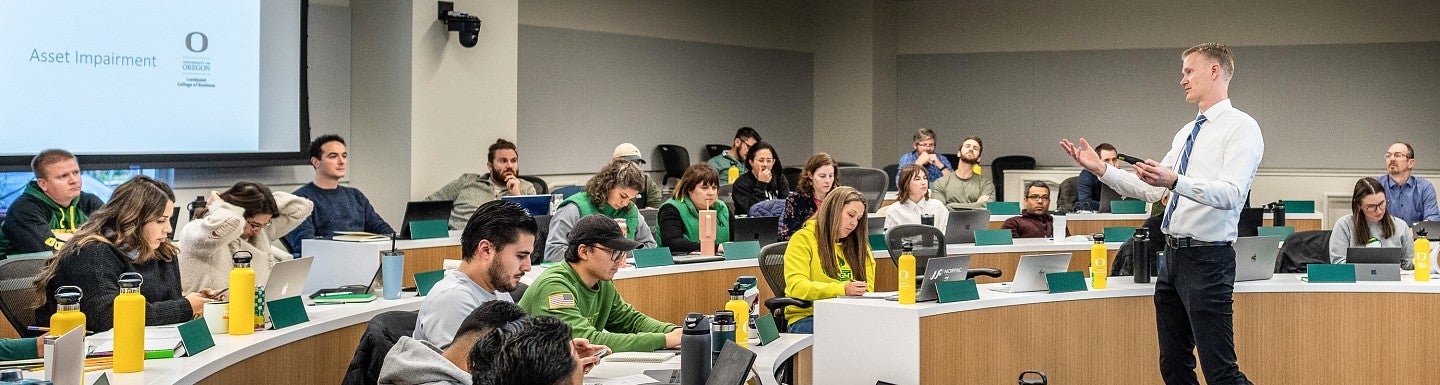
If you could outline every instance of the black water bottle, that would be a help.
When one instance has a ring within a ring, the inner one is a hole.
[[[1135,252],[1132,258],[1132,272],[1135,283],[1151,283],[1150,268],[1151,263],[1150,254],[1148,249],[1149,243],[1149,232],[1148,227],[1142,227],[1136,229],[1132,239]]]
[[[1286,219],[1285,218],[1285,209],[1283,201],[1276,201],[1272,207],[1272,214],[1273,218],[1272,222],[1272,226],[1285,226]]]
[[[708,379],[712,363],[712,347],[711,324],[709,318],[700,313],[689,313],[684,321],[681,345],[681,384],[702,384]]]

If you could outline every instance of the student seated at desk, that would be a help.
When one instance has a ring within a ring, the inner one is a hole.
[[[785,208],[779,222],[780,229],[780,240],[786,240],[795,232],[799,230],[815,213],[819,204],[838,182],[836,172],[837,164],[832,157],[825,153],[817,153],[810,157],[803,168],[798,180],[796,189],[787,196],[785,202]]]
[[[0,339],[0,361],[24,360],[31,359],[43,358],[43,339],[39,338],[18,338],[14,339]]]
[[[145,319],[147,325],[162,325],[189,321],[201,315],[204,304],[212,300],[214,289],[202,288],[198,292],[182,295],[176,245],[169,241],[170,217],[174,207],[174,196],[168,185],[145,176],[136,176],[115,189],[110,202],[94,213],[89,220],[57,254],[48,259],[36,283],[36,290],[46,301],[35,310],[36,323],[48,327],[50,316],[56,311],[55,290],[61,286],[74,285],[84,290],[79,309],[87,316],[87,330],[98,332],[112,329],[114,299],[120,293],[119,278],[123,273],[137,272],[145,279],[140,289],[146,300]]]
[[[437,384],[471,385],[469,356],[476,344],[493,330],[524,318],[527,314],[514,303],[502,301],[489,301],[472,310],[459,324],[458,329],[451,336],[454,342],[442,349],[439,345],[408,336],[400,337],[386,355],[378,377],[378,383],[382,385],[404,385]]]
[[[557,262],[564,260],[572,229],[578,220],[583,217],[598,213],[612,219],[623,219],[626,224],[625,230],[626,238],[638,241],[641,247],[652,248],[656,246],[654,236],[633,200],[644,187],[645,179],[643,173],[635,163],[625,160],[614,160],[594,175],[586,184],[584,190],[565,199],[556,210],[551,219],[544,261]]]
[[[875,276],[875,265],[865,231],[859,228],[866,217],[866,198],[852,187],[840,186],[827,196],[815,217],[791,237],[785,252],[785,294],[791,298],[813,301],[844,296],[857,296],[874,289],[868,281]],[[790,333],[814,333],[813,308],[786,307],[785,315]]]
[[[745,158],[749,164],[750,172],[742,174],[734,183],[732,189],[732,197],[735,203],[735,214],[748,214],[752,205],[770,199],[781,199],[788,195],[789,191],[788,182],[778,169],[779,165],[778,153],[768,142],[760,141],[751,146]]]
[[[935,152],[937,137],[933,130],[926,128],[919,128],[914,135],[913,151],[903,154],[900,158],[898,164],[901,168],[913,165],[923,168],[928,182],[932,182],[940,177],[950,174],[953,167],[947,158],[939,155]],[[897,175],[896,180],[897,185],[904,180]]]
[[[179,232],[178,240],[182,285],[182,292],[189,293],[205,288],[224,288],[229,286],[229,274],[233,268],[233,255],[240,250],[252,254],[251,268],[256,272],[256,282],[263,283],[267,280],[270,268],[274,264],[292,258],[289,253],[272,245],[273,240],[284,236],[310,215],[314,205],[309,200],[284,192],[272,192],[266,185],[250,182],[239,182],[223,193],[211,192],[207,197],[205,207],[196,209],[194,216]]]
[[[923,215],[928,214],[934,218],[934,226],[944,233],[948,220],[948,210],[941,201],[929,197],[929,181],[925,169],[918,165],[912,164],[903,167],[898,176],[903,183],[898,185],[897,201],[893,203],[885,209],[885,228],[889,229],[902,224],[921,224]]]
[[[1048,212],[1050,201],[1050,189],[1044,181],[1031,181],[1027,186],[1026,195],[1024,199],[1024,208],[1019,216],[1009,218],[1003,223],[1002,228],[1011,230],[1013,238],[1047,238],[1053,236],[1053,216]]]
[[[720,177],[720,185],[730,185],[729,168],[734,168],[742,175],[749,171],[744,157],[748,152],[749,147],[762,140],[757,131],[750,127],[742,127],[736,131],[731,147],[723,152],[712,157],[706,162]]]
[[[951,210],[964,209],[985,209],[985,204],[993,200],[996,194],[994,184],[991,178],[983,176],[977,172],[982,148],[981,138],[975,137],[968,137],[963,140],[957,155],[960,162],[952,173],[943,176],[937,179],[931,184],[932,190],[932,196],[946,204]]]
[[[32,159],[31,166],[35,179],[27,184],[21,194],[13,200],[0,227],[0,256],[58,251],[76,230],[87,221],[88,216],[104,204],[98,196],[82,191],[82,179],[78,162],[73,154],[63,149],[49,149],[42,152]]]
[[[450,230],[462,230],[472,215],[481,204],[500,199],[505,196],[535,195],[537,190],[533,183],[520,178],[518,174],[518,155],[515,144],[504,139],[498,139],[495,143],[489,146],[487,154],[488,173],[482,174],[466,173],[425,198],[428,201],[453,201],[452,211],[448,222]]]
[[[1357,181],[1352,197],[1351,213],[1338,219],[1330,236],[1329,249],[1331,263],[1337,264],[1346,263],[1349,247],[1401,247],[1404,252],[1401,262],[1402,269],[1413,269],[1413,244],[1414,240],[1408,225],[1402,220],[1389,214],[1384,188],[1377,179],[1366,177]],[[1360,225],[1359,220],[1364,220],[1364,225]]]
[[[571,327],[564,322],[553,317],[543,316],[523,319],[491,331],[469,354],[471,373],[475,385],[579,385],[584,383],[584,375],[600,362],[600,358],[594,357],[594,353],[604,350],[604,346],[584,344],[581,340],[568,338],[572,333]]]
[[[294,253],[301,254],[302,240],[333,236],[336,231],[363,231],[376,234],[391,234],[396,233],[379,215],[362,192],[356,188],[339,185],[340,179],[346,175],[348,168],[348,154],[344,139],[335,134],[316,137],[309,146],[310,161],[315,170],[315,180],[294,191],[295,195],[311,200],[314,206],[313,213],[286,236]]]
[[[676,188],[674,197],[661,205],[658,214],[661,246],[669,247],[672,253],[687,253],[700,251],[699,224],[699,210],[716,210],[715,243],[720,244],[730,241],[729,209],[724,202],[718,200],[719,174],[707,164],[694,164],[686,169]]]
[[[455,330],[473,310],[489,302],[515,302],[510,293],[516,289],[522,276],[531,269],[531,261],[537,224],[524,208],[515,203],[496,199],[481,205],[470,218],[461,236],[462,261],[458,269],[445,271],[443,278],[434,285],[420,306],[413,337],[443,348],[451,345]]]
[[[598,213],[579,219],[570,235],[565,256],[565,262],[550,267],[537,277],[519,303],[529,314],[555,316],[571,326],[573,337],[584,338],[593,343],[609,346],[616,351],[648,351],[679,346],[681,331],[676,325],[656,320],[640,312],[621,298],[612,281],[616,273],[639,243],[626,237],[614,220]]]

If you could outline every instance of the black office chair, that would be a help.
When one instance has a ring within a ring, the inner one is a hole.
[[[35,325],[35,309],[45,302],[44,298],[34,290],[33,282],[40,274],[49,255],[32,255],[14,255],[0,261],[0,310],[17,333],[23,337],[33,337],[38,336],[44,332],[28,331],[26,327]]]
[[[351,362],[342,381],[342,385],[373,385],[378,383],[378,377],[386,355],[401,336],[412,336],[418,316],[418,311],[389,311],[375,315],[369,322],[356,350],[354,357]]]
[[[531,257],[532,264],[537,265],[544,262],[545,251],[547,247],[548,230],[553,213],[552,215],[543,215],[534,217],[537,225],[537,233],[535,234],[534,247]]]
[[[702,161],[707,161],[712,158],[724,152],[729,150],[731,146],[719,144],[708,144],[704,145],[702,153],[703,157]]]
[[[888,177],[888,174],[881,170],[872,168],[852,167],[841,167],[836,170],[836,180],[838,185],[854,187],[866,197],[868,212],[875,212],[880,206],[887,191],[887,186],[893,179]]]
[[[837,167],[859,167],[859,165],[855,163],[850,162],[836,161]]]
[[[793,189],[798,185],[799,176],[803,173],[803,169],[799,168],[791,167],[781,167],[783,177],[785,178],[788,183],[788,186]]]
[[[657,150],[660,154],[664,174],[661,185],[668,185],[668,181],[671,177],[678,179],[682,178],[685,170],[690,164],[690,156],[687,148],[677,145],[667,144],[657,145]]]
[[[1328,247],[1332,230],[1298,231],[1286,239],[1277,259],[1276,273],[1307,273],[1309,264],[1326,264],[1330,263]]]
[[[898,191],[897,180],[898,179],[900,166],[897,164],[891,164],[883,167],[882,170],[887,174],[887,191]]]
[[[947,161],[951,164],[952,168],[957,168],[961,166],[959,161],[958,154],[951,152],[953,153],[939,153],[944,157],[945,157]]]
[[[659,240],[660,239],[658,231],[658,208],[643,208],[638,210],[652,234],[653,239]]]
[[[1075,212],[1074,204],[1078,199],[1078,176],[1067,178],[1059,184],[1057,198],[1056,210],[1062,210],[1066,212]]]
[[[530,182],[535,186],[536,194],[548,194],[549,189],[547,184],[544,179],[535,176],[523,175],[516,175],[521,179]]]
[[[1033,157],[1024,155],[1010,155],[996,158],[992,161],[992,166],[993,180],[996,192],[996,197],[992,200],[998,202],[1005,201],[1004,196],[1004,186],[1003,180],[1005,170],[1026,169],[1035,169],[1036,165],[1036,161]]]
[[[802,308],[810,308],[813,302],[785,296],[784,255],[788,242],[777,242],[763,247],[758,258],[759,266],[763,278],[775,296],[764,301],[764,305],[772,316],[779,332],[787,332],[788,326],[784,314],[784,309],[788,306],[794,306]],[[782,383],[788,384],[793,383],[793,356],[775,368],[775,376]]]
[[[903,242],[908,241],[912,243],[912,254],[916,259],[916,279],[918,284],[923,278],[926,264],[930,258],[942,257],[947,256],[943,232],[934,226],[919,224],[901,224],[885,231],[885,238],[887,250],[891,253],[890,261],[898,266],[898,257],[903,249]],[[999,279],[1003,274],[1000,270],[992,268],[971,268],[967,271],[966,278],[971,279],[980,276],[986,276]]]

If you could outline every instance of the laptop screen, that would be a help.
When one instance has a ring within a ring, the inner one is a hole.
[[[553,197],[550,195],[521,195],[519,196],[507,196],[501,197],[501,199],[519,204],[529,212],[531,216],[550,215],[550,205]]]
[[[413,203],[408,201],[399,237],[403,239],[411,239],[410,223],[419,221],[440,220],[448,221],[451,210],[453,205],[453,201],[414,201]]]

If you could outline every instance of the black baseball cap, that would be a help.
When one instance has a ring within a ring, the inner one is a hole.
[[[623,251],[630,251],[639,247],[641,243],[627,238],[613,218],[600,214],[593,214],[580,219],[571,230],[568,245],[575,246],[586,244],[598,244],[614,250]]]

